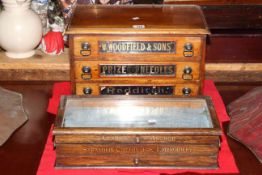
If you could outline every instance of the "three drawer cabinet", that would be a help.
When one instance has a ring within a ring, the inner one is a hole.
[[[67,32],[70,37],[71,77],[73,94],[82,95],[164,95],[187,96],[196,96],[201,94],[204,75],[204,69],[206,38],[208,31],[200,8],[196,6],[108,6],[94,6],[78,5],[76,9]]]

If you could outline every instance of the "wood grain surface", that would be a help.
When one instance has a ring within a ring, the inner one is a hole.
[[[205,144],[218,144],[218,140],[217,136],[184,136],[170,135],[166,136],[162,135],[153,136],[147,135],[139,135],[141,136],[133,135],[118,135],[116,138],[115,135],[105,135],[101,134],[93,135],[83,135],[85,134],[80,135],[80,134],[76,137],[72,134],[69,134],[65,135],[56,135],[55,144],[76,143],[110,143],[114,141],[116,143],[137,143],[137,142],[139,138],[139,143],[162,143],[191,144],[200,143],[204,145]]]
[[[151,167],[167,167],[180,168],[184,167],[189,168],[187,167],[202,168],[217,168],[217,156],[159,156],[149,155],[136,157],[132,156],[114,156],[114,158],[102,155],[103,156],[69,156],[71,157],[65,156],[58,156],[56,160],[56,167],[60,168],[63,167],[95,167],[110,168],[115,167],[119,168],[146,167],[150,166]]]
[[[84,81],[81,75],[83,74],[82,69],[82,67],[86,66],[91,68],[91,78],[86,81],[87,82],[93,82],[89,80],[92,80],[101,81],[101,82],[105,80],[113,82],[117,80],[118,82],[130,80],[131,79],[133,83],[135,83],[141,81],[148,82],[152,82],[156,80],[165,79],[170,83],[173,83],[178,80],[187,82],[191,80],[199,80],[200,78],[200,67],[199,63],[195,62],[176,62],[172,63],[168,62],[135,62],[111,61],[87,61],[89,62],[81,61],[75,61],[75,77],[76,81]],[[148,65],[152,66],[157,65],[174,65],[175,67],[175,75],[121,75],[103,75],[101,74],[101,70],[100,66],[102,65]],[[192,68],[192,79],[188,80],[184,80],[183,77],[184,72],[183,72],[186,67],[188,67]]]
[[[117,166],[119,168],[126,166],[130,168],[135,167],[164,167],[166,166],[195,168],[200,167],[217,168],[217,157],[220,145],[219,142],[219,137],[221,134],[221,129],[210,97],[187,98],[170,98],[166,96],[162,98],[154,98],[146,96],[142,97],[131,97],[119,96],[110,98],[109,96],[105,97],[100,96],[86,98],[82,96],[65,96],[61,101],[53,133],[55,137],[56,167],[98,167],[100,168]],[[181,105],[184,107],[190,104],[198,104],[201,108],[206,105],[210,115],[211,128],[155,128],[147,127],[143,128],[129,127],[66,127],[63,123],[66,119],[64,112],[66,109],[67,100],[74,100],[75,107],[79,106],[92,107],[115,106],[123,101],[128,99],[135,105],[142,103],[146,106],[163,106],[170,105],[175,108]],[[81,102],[77,106],[77,101]]]
[[[87,34],[80,37],[75,35],[73,40],[74,48],[73,55],[74,53],[74,59],[83,60],[106,60],[117,61],[115,60],[121,61],[125,60],[125,61],[129,60],[138,61],[185,61],[184,54],[184,47],[185,43],[192,43],[193,47],[193,57],[188,57],[185,59],[192,61],[197,61],[201,59],[202,54],[202,50],[206,41],[205,36],[195,35],[185,35],[181,36],[177,35],[162,35],[162,37],[158,35],[150,35],[144,36],[146,35],[113,35],[115,34],[107,35],[91,35]],[[175,42],[175,53],[152,52],[132,53],[103,53],[99,52],[99,41],[107,41],[105,42],[114,41],[141,41],[145,42],[152,41],[168,41]],[[83,42],[88,42],[91,47],[91,54],[88,56],[84,56],[80,55],[81,45]],[[113,29],[112,32],[113,34]]]
[[[168,4],[189,4],[206,5],[228,5],[245,4],[262,4],[261,0],[163,0],[163,3]]]
[[[127,86],[125,87],[140,86],[144,86],[142,87],[148,86],[152,86],[150,87],[157,86],[155,87],[162,86],[171,86],[174,88],[173,93],[173,95],[178,96],[183,96],[183,88],[190,88],[191,90],[191,92],[189,96],[195,96],[199,94],[200,92],[199,86],[199,82],[184,83],[178,84],[179,83],[173,84],[171,84],[167,82],[165,85],[162,80],[159,81],[163,83],[159,83],[154,82],[153,84],[151,83],[146,83],[141,81],[141,84],[135,83],[132,84],[131,82],[125,84],[123,83],[81,83],[76,83],[76,88],[75,93],[78,95],[84,95],[84,88],[90,88],[92,91],[91,95],[101,95],[101,88],[104,87],[116,87],[120,86],[122,87]]]
[[[32,57],[24,59],[13,59],[6,56],[4,52],[0,52],[0,81],[69,81],[69,61],[68,50],[66,48],[64,53],[58,56],[51,56],[45,54],[39,50],[37,50],[35,55]]]
[[[48,56],[39,51],[37,53],[34,57],[26,59],[19,60],[15,59],[11,59],[5,56],[4,52],[0,52],[0,81],[70,81],[70,71],[68,50],[66,49],[64,54],[57,56]],[[262,82],[262,63],[206,63],[205,66],[206,73],[205,78],[214,80],[216,82]]]
[[[170,6],[154,5],[118,6],[94,6],[78,5],[75,10],[74,15],[67,31],[68,34],[84,34],[88,33],[99,34],[113,33],[118,34],[127,34],[125,33],[134,34],[140,34],[138,33],[146,34],[150,33],[151,34],[172,34],[209,34],[209,31],[207,30],[205,21],[202,13],[200,8],[196,6]]]

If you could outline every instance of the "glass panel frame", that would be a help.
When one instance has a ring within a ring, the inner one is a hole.
[[[142,99],[144,98],[136,99],[117,99],[103,98],[105,99],[97,98],[76,98],[72,99],[68,98],[65,104],[64,120],[63,121],[62,126],[68,128],[161,128],[163,129],[170,128],[174,129],[179,128],[213,128],[211,116],[205,99],[177,99],[173,98],[163,99],[159,98],[153,99],[154,98]]]

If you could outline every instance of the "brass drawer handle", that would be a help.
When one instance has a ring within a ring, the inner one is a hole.
[[[192,91],[191,88],[186,87],[182,89],[183,95],[188,96],[190,95]]]
[[[81,77],[83,80],[87,80],[91,79],[92,75],[91,77],[91,68],[87,66],[83,66],[82,68],[82,72]]]
[[[188,42],[186,44],[185,42],[184,49],[186,51],[192,51],[193,49],[193,44]]]
[[[193,44],[191,43],[185,43],[184,48],[184,56],[187,57],[192,57],[194,54],[194,50],[193,52],[194,48],[193,50]]]
[[[184,71],[183,69],[184,74],[191,74],[193,70],[192,69],[190,66],[185,66]]]
[[[80,50],[80,54],[83,56],[87,56],[91,55],[91,46],[88,42],[84,42],[82,43],[81,44],[81,48],[83,49]]]
[[[83,56],[87,56],[91,55],[91,50],[80,50],[80,54]]]
[[[140,139],[139,136],[136,136],[135,141],[136,143],[140,143]]]
[[[83,66],[82,68],[82,72],[85,73],[91,73],[91,68],[87,66]]]
[[[193,69],[189,66],[185,66],[185,69],[184,67],[182,78],[185,80],[192,80],[193,78],[193,74],[192,76]]]
[[[86,88],[83,88],[83,93],[86,95],[90,95],[92,93],[92,89],[88,87],[84,87]]]
[[[135,166],[139,165],[139,159],[138,158],[134,158],[133,162]]]

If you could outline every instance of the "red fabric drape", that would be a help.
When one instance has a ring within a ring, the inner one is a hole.
[[[164,169],[145,169],[141,168],[137,169],[54,169],[55,161],[55,151],[53,150],[52,135],[51,130],[48,137],[42,157],[38,170],[37,175],[100,175],[129,175],[133,174],[154,175],[158,175],[161,173],[175,174],[177,173],[188,174],[192,173],[207,174],[237,174],[238,170],[236,165],[231,151],[229,147],[224,132],[221,138],[221,149],[218,156],[219,168],[217,169],[199,169],[195,170],[181,169],[174,169],[170,168]],[[221,125],[222,127],[222,123],[230,120],[226,112],[224,104],[212,80],[206,80],[204,84],[204,89],[203,93],[207,96],[211,96]],[[48,112],[55,114],[57,111],[59,100],[61,95],[70,95],[70,82],[65,82],[63,83],[55,83],[53,91],[53,97],[49,100]]]

